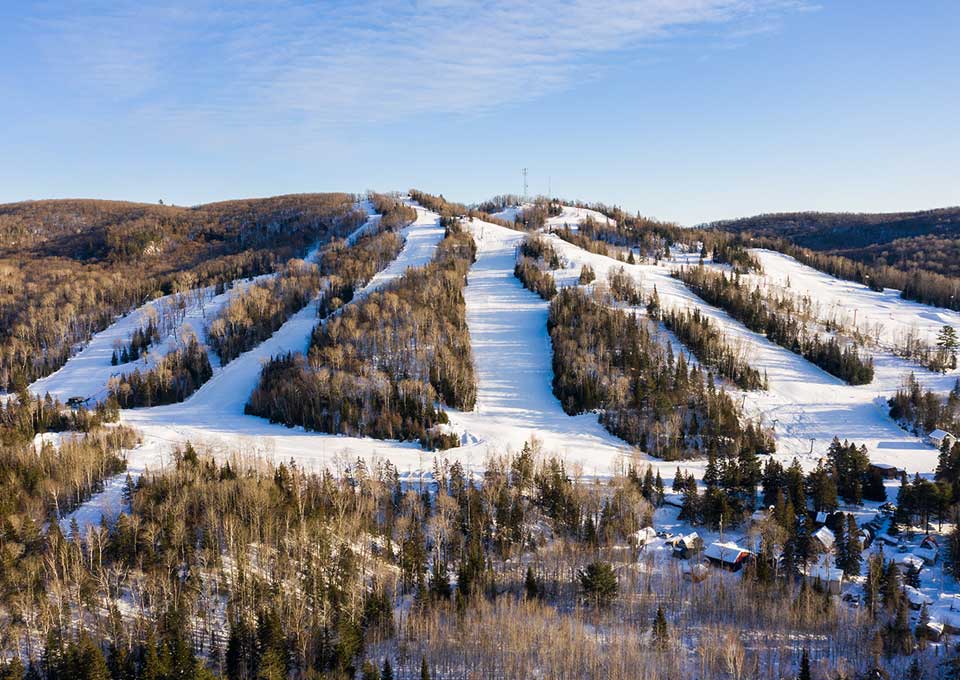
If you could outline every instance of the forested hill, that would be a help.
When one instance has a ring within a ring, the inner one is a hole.
[[[826,213],[810,212],[765,214],[746,218],[713,222],[709,226],[730,232],[748,232],[755,236],[786,239],[799,246],[843,256],[871,264],[885,264],[902,269],[918,268],[946,275],[960,275],[960,206],[925,211],[894,213]]]
[[[0,205],[0,357],[0,390],[25,385],[60,368],[77,346],[108,325],[120,314],[158,295],[212,286],[224,286],[235,280],[270,272],[292,257],[302,257],[310,246],[348,232],[363,222],[365,214],[356,207],[356,197],[345,193],[291,195],[221,202],[189,208],[99,200],[51,200]]]

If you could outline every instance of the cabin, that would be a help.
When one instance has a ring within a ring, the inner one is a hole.
[[[809,566],[805,573],[805,577],[808,584],[816,586],[825,592],[832,595],[839,595],[841,591],[843,580],[843,573],[842,569],[830,565],[831,559],[826,555],[821,555],[817,562]]]
[[[673,543],[673,556],[682,559],[688,559],[694,556],[703,549],[704,543],[698,533],[694,532],[687,535],[676,537]]]
[[[926,536],[921,543],[920,546],[913,551],[915,555],[919,557],[928,565],[932,565],[936,563],[938,557],[939,547],[936,539],[932,536]]]
[[[930,444],[940,450],[946,441],[949,447],[955,440],[954,436],[950,433],[941,429],[936,429],[928,433],[926,440]]]
[[[915,569],[917,573],[921,572],[925,565],[924,560],[916,555],[908,553],[902,553],[893,557],[893,560],[897,566],[901,573],[905,574],[909,572],[911,568]]]
[[[641,529],[640,529],[632,535],[634,543],[639,547],[643,547],[657,538],[656,531],[651,527],[646,527]]]
[[[893,465],[882,463],[870,463],[868,467],[868,473],[885,479],[891,480],[900,479],[902,474],[902,470]]]
[[[931,620],[926,623],[926,635],[927,639],[936,642],[941,639],[945,630],[945,627],[943,623]]]
[[[822,526],[811,535],[815,540],[819,542],[825,552],[830,552],[833,548],[835,541],[835,534],[827,526]]]
[[[930,605],[934,602],[931,598],[912,586],[904,585],[904,591],[909,607],[914,610],[920,610],[923,605]]]
[[[736,572],[751,560],[753,556],[752,552],[732,542],[714,542],[709,545],[704,552],[704,555],[711,564]]]

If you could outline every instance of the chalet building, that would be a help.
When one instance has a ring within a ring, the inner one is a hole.
[[[734,572],[738,571],[754,557],[752,552],[732,542],[714,542],[709,545],[704,552],[704,556],[714,565]]]
[[[927,442],[938,449],[941,449],[945,441],[951,446],[955,440],[955,437],[950,433],[941,429],[936,429],[927,434]]]

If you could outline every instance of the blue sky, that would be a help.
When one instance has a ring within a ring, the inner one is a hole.
[[[715,0],[581,0],[373,2],[136,2],[0,3],[0,127],[0,201],[76,196],[193,204],[212,200],[305,191],[421,188],[467,202],[521,189],[520,168],[528,166],[531,191],[602,202],[685,224],[754,213],[798,209],[875,211],[960,205],[960,4],[952,0],[897,1]]]

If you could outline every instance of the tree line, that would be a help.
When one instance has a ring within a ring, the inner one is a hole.
[[[904,379],[894,396],[888,400],[889,414],[891,418],[918,436],[923,437],[935,429],[941,429],[951,432],[960,432],[960,380],[955,384],[945,398],[930,390],[924,390],[911,371]]]
[[[750,364],[743,350],[735,349],[711,320],[697,309],[690,310],[673,308],[660,313],[658,317],[667,329],[676,335],[679,341],[695,355],[700,363],[711,368],[743,390],[767,390],[767,377]]]
[[[722,272],[711,271],[702,266],[694,267],[683,267],[671,273],[680,280],[692,291],[708,303],[724,310],[751,330],[763,334],[774,343],[796,353],[831,374],[853,385],[869,384],[872,380],[874,371],[872,358],[861,356],[853,345],[844,346],[832,335],[824,339],[819,334],[809,332],[804,323],[785,308],[781,314],[773,310],[771,301],[765,298],[758,288],[750,288],[742,283],[738,274],[728,276]]]
[[[553,347],[554,392],[569,415],[598,410],[600,422],[612,433],[662,458],[669,459],[699,457],[712,450],[724,456],[735,456],[740,449],[747,448],[757,452],[771,452],[774,448],[773,435],[758,424],[745,418],[724,389],[715,387],[713,374],[696,365],[689,365],[683,353],[674,356],[672,345],[656,337],[656,327],[648,321],[620,310],[610,308],[581,290],[564,288],[551,302],[548,325]]]
[[[318,325],[313,334],[308,360],[293,354],[275,358],[263,368],[260,381],[247,406],[248,413],[318,431],[418,441],[427,448],[455,446],[459,438],[438,428],[448,420],[439,403],[467,410],[472,409],[477,393],[462,289],[477,250],[469,233],[452,226],[438,246],[433,260],[427,266],[409,269],[402,277]]]
[[[518,249],[514,273],[515,277],[519,279],[525,288],[536,293],[545,300],[550,300],[556,295],[557,289],[551,270],[559,269],[561,265],[560,258],[550,243],[540,235],[527,235]]]
[[[183,402],[212,377],[213,373],[206,347],[192,333],[182,344],[169,353],[157,360],[156,365],[143,373],[137,368],[132,372],[111,378],[108,386],[112,397],[121,408],[148,407]]]

